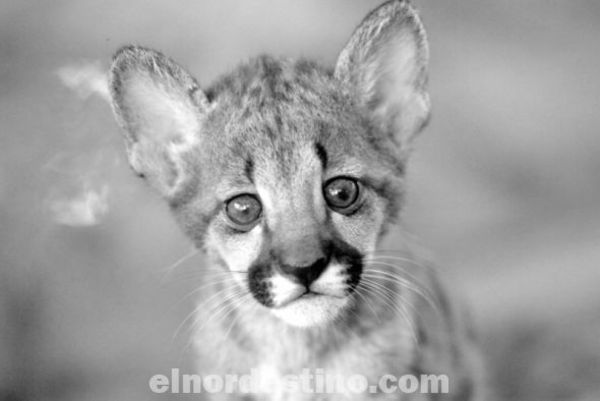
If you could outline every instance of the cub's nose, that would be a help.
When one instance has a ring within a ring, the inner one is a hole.
[[[311,264],[303,266],[296,266],[284,264],[281,265],[281,269],[283,273],[291,277],[308,289],[312,283],[319,277],[329,264],[329,256],[324,256],[319,258]]]

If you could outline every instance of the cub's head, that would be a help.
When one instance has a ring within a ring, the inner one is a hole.
[[[425,90],[428,53],[424,31],[414,10],[404,1],[389,1],[369,14],[349,40],[332,71],[307,61],[290,61],[261,56],[245,64],[204,90],[191,75],[170,59],[157,52],[136,46],[123,47],[116,55],[110,74],[110,86],[116,117],[124,129],[130,166],[166,198],[180,225],[197,246],[205,249],[216,264],[230,270],[242,290],[251,292],[254,300],[288,323],[299,326],[319,325],[339,317],[352,301],[354,289],[360,282],[364,259],[375,249],[376,241],[398,209],[402,189],[403,169],[411,141],[428,120],[429,102]]]

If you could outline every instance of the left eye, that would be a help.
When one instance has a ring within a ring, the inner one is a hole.
[[[323,190],[325,199],[327,203],[331,208],[339,210],[347,209],[356,203],[359,197],[359,186],[356,180],[346,177],[340,177],[329,180],[325,185]]]
[[[240,226],[248,226],[258,220],[261,215],[262,209],[261,203],[255,196],[248,194],[242,194],[231,199],[227,202],[225,207],[228,218],[234,223]]]

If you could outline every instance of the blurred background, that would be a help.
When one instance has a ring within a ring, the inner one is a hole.
[[[121,139],[107,102],[104,75],[114,51],[123,44],[135,43],[159,49],[176,59],[205,85],[243,60],[262,52],[294,57],[306,56],[331,66],[353,29],[380,0],[305,0],[115,1],[59,0],[54,2],[2,0],[0,10],[0,400],[151,400],[147,382],[151,375],[189,366],[186,356],[189,333],[179,327],[193,307],[193,271],[202,267],[202,255],[191,255],[191,247],[173,222],[163,201],[129,171]],[[430,85],[434,119],[419,141],[408,172],[409,200],[403,215],[403,229],[411,233],[471,303],[495,372],[493,378],[505,400],[600,400],[600,194],[600,2],[592,0],[556,1],[552,0],[496,1],[462,0],[451,2],[416,2],[428,30],[431,49]],[[398,231],[387,240],[388,248],[398,241]]]

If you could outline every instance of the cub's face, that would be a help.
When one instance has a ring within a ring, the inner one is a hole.
[[[175,203],[174,210],[190,235],[216,257],[252,295],[255,300],[289,323],[303,326],[317,324],[334,318],[349,301],[349,297],[360,280],[364,257],[373,250],[385,216],[395,209],[401,163],[390,150],[393,142],[374,137],[367,122],[357,111],[332,75],[311,64],[288,62],[262,57],[241,68],[230,80],[216,86],[211,100],[214,106],[204,122],[205,142],[196,152],[191,152],[186,159],[195,171],[196,188],[188,201]]]
[[[294,62],[262,56],[244,65],[203,92],[192,77],[171,60],[152,50],[128,46],[117,53],[111,72],[111,87],[117,118],[125,128],[130,164],[166,197],[183,230],[199,247],[203,247],[219,266],[230,271],[240,288],[252,295],[252,299],[289,324],[297,326],[315,326],[336,320],[352,302],[354,290],[360,283],[366,257],[374,250],[378,237],[398,208],[406,147],[410,139],[421,129],[428,115],[428,103],[424,88],[427,53],[422,29],[411,8],[404,3],[390,2],[373,12],[356,31],[332,72],[305,61]]]

